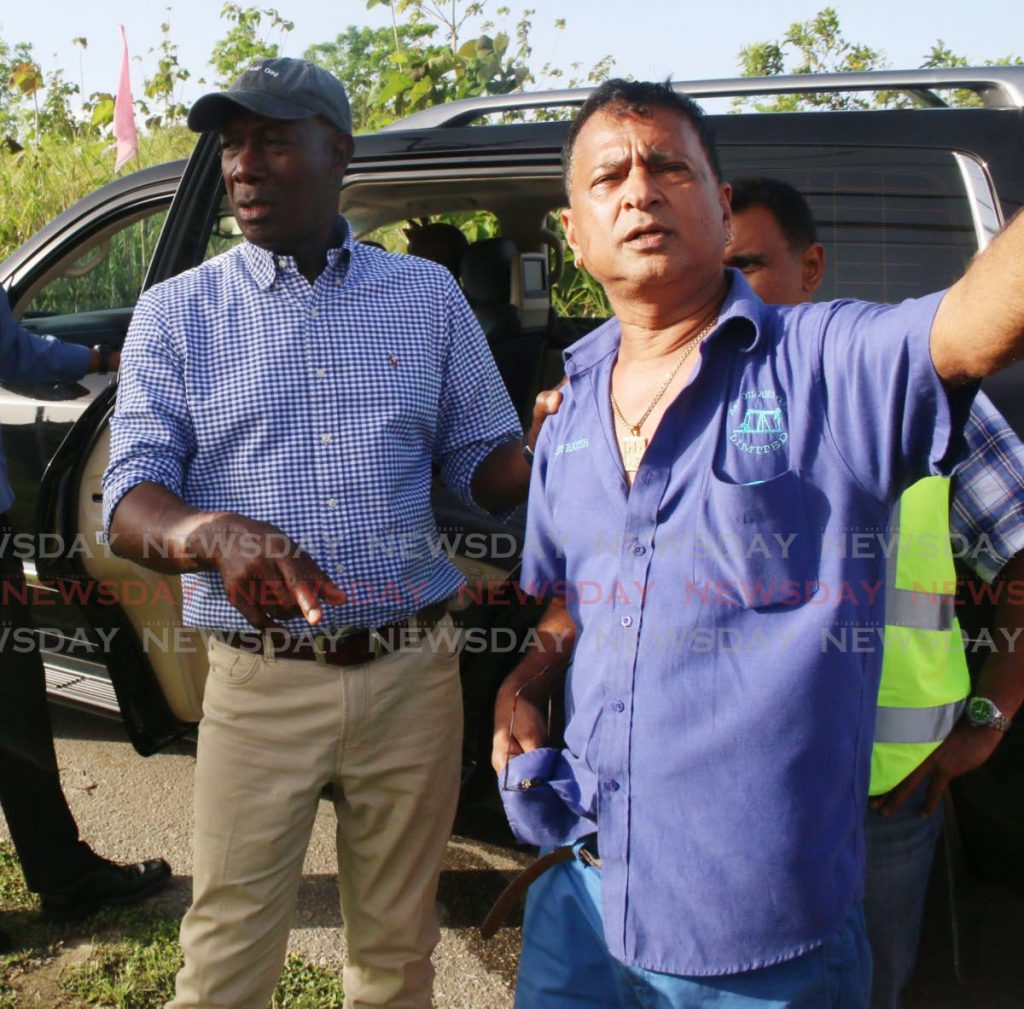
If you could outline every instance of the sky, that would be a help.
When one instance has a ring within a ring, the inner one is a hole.
[[[681,0],[535,0],[531,3],[503,0],[515,15],[526,7],[534,8],[531,66],[536,70],[548,62],[568,72],[570,62],[579,61],[587,69],[607,54],[613,55],[615,73],[640,79],[686,80],[736,76],[738,50],[751,42],[780,38],[792,22],[810,19],[828,0],[731,0],[697,5]],[[119,25],[123,23],[127,34],[134,96],[141,97],[143,79],[154,70],[155,58],[146,52],[160,43],[160,23],[169,17],[172,38],[179,46],[179,61],[193,73],[180,98],[188,105],[206,90],[195,79],[212,75],[206,62],[215,41],[224,35],[227,25],[219,19],[221,0],[171,0],[164,2],[109,0],[44,0],[36,3],[7,0],[0,7],[0,36],[6,43],[30,42],[45,72],[60,65],[69,81],[84,85],[84,93],[115,90],[120,57]],[[937,38],[977,62],[1024,51],[1024,5],[1018,0],[976,0],[930,4],[923,16],[921,0],[833,0],[846,39],[883,50],[892,68],[916,67]],[[298,56],[311,44],[331,40],[349,24],[378,27],[391,23],[386,8],[366,9],[366,0],[262,0],[259,6],[275,8],[296,27],[280,40],[283,55]],[[463,30],[466,38],[479,34],[479,22]],[[88,43],[84,52],[70,41],[84,35]],[[553,28],[556,17],[567,20],[564,32]],[[495,11],[502,3],[488,0],[486,10]]]

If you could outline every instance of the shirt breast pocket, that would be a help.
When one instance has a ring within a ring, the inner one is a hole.
[[[822,493],[792,469],[770,479],[752,484],[732,484],[709,473],[701,503],[694,554],[694,582],[709,585],[718,594],[726,593],[737,605],[754,609],[795,608],[817,594],[821,535],[828,504]]]

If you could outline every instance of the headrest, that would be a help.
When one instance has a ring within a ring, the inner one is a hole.
[[[407,252],[411,255],[430,260],[446,267],[458,278],[463,254],[468,246],[468,240],[462,231],[456,226],[446,222],[436,222],[404,230],[408,243]]]
[[[514,242],[509,238],[496,237],[471,244],[464,252],[461,265],[461,278],[465,295],[472,303],[509,303],[511,291],[511,270],[518,250]]]

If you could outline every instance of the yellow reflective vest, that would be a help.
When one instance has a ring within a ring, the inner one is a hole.
[[[931,476],[916,483],[903,494],[894,511],[890,532],[898,535],[898,547],[888,553],[886,578],[885,644],[871,768],[870,795],[887,793],[908,775],[945,739],[961,714],[971,687],[961,633],[954,609],[956,578],[949,533],[949,479]]]

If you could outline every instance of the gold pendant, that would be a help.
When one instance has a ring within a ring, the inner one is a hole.
[[[622,455],[624,470],[628,472],[637,472],[649,441],[644,436],[626,435],[622,442]]]

